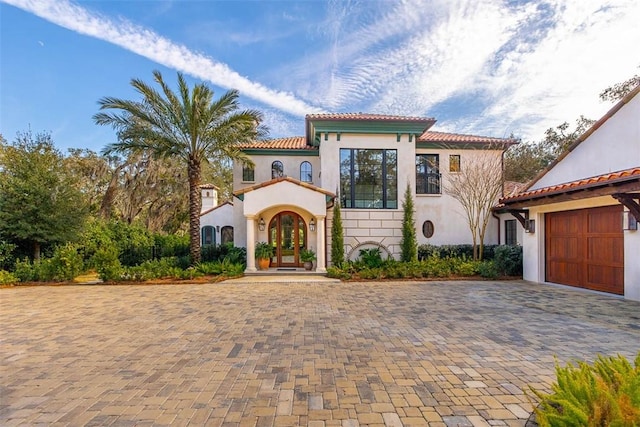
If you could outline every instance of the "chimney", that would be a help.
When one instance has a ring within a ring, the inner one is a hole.
[[[201,209],[201,213],[217,206],[218,204],[218,188],[211,184],[204,184],[200,186],[201,190],[201,199],[202,203]]]

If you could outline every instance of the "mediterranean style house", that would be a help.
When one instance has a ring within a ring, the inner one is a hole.
[[[524,257],[524,279],[536,282],[556,283],[622,295],[626,298],[640,301],[640,233],[637,229],[640,215],[640,87],[636,87],[576,141],[571,146],[568,151],[547,168],[522,191],[501,200],[501,208],[510,212],[522,225],[525,231],[521,237]]]
[[[378,248],[384,256],[398,258],[400,253],[403,195],[408,184],[414,200],[418,242],[437,245],[472,243],[472,237],[460,203],[443,191],[450,177],[469,165],[472,159],[481,155],[501,159],[505,149],[517,142],[511,139],[485,137],[430,131],[436,120],[429,118],[346,113],[342,114],[312,114],[305,117],[306,135],[255,142],[241,147],[255,165],[235,163],[233,171],[233,201],[218,205],[213,200],[214,187],[203,187],[203,207],[201,222],[203,244],[218,244],[233,239],[235,245],[247,248],[247,274],[256,271],[254,252],[256,242],[268,242],[275,248],[275,254],[271,261],[271,268],[286,270],[303,266],[299,255],[304,248],[316,252],[316,272],[324,272],[330,263],[331,227],[334,203],[340,203],[345,247],[345,258],[357,259],[361,249]],[[495,217],[490,220],[485,239],[486,245],[499,243],[500,220]]]

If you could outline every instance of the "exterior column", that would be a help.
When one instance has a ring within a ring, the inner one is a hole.
[[[247,256],[247,266],[245,272],[256,272],[257,270],[255,262],[255,244],[256,240],[255,231],[255,216],[251,215],[246,215],[246,221],[247,238],[246,242]]]
[[[317,246],[316,250],[317,256],[317,261],[316,272],[325,273],[326,271],[326,265],[325,254],[326,250],[325,227],[325,216],[316,216],[317,220]]]

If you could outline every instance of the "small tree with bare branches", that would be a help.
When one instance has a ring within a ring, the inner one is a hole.
[[[459,172],[450,173],[444,184],[445,192],[461,204],[472,235],[473,251],[474,260],[482,260],[484,240],[487,226],[491,216],[491,210],[502,193],[502,165],[501,150],[493,149],[474,153],[465,159]]]

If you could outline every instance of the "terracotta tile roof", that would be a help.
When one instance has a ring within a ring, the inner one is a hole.
[[[504,197],[507,197],[512,196],[523,190],[527,187],[526,183],[517,182],[513,181],[505,181],[503,187],[503,191]]]
[[[225,201],[225,202],[200,213],[200,216],[202,216],[214,211],[226,205],[234,206],[233,205],[233,203],[229,201]]]
[[[541,188],[539,189],[522,192],[504,198],[500,200],[500,204],[508,204],[511,202],[515,202],[540,198],[597,187],[601,187],[627,181],[640,180],[640,167],[633,168],[596,176],[574,181]]]
[[[492,143],[501,143],[499,144],[510,143],[514,144],[518,141],[511,139],[505,139],[501,138],[459,134],[433,131],[428,130],[424,132],[418,139],[418,141],[423,142],[455,143],[477,143],[481,144]]]
[[[414,122],[435,122],[434,118],[407,116],[388,115],[363,113],[329,113],[327,114],[310,114],[306,115],[306,120],[338,120],[361,121],[391,121]]]
[[[284,176],[285,177],[280,177],[238,190],[234,191],[233,194],[236,197],[242,194],[262,188],[270,186],[280,182],[286,181],[309,189],[315,191],[322,193],[331,197],[335,197],[335,194],[321,188],[305,182],[300,181],[296,179],[290,177]]]
[[[290,137],[258,141],[254,141],[250,143],[239,145],[239,148],[244,149],[297,149],[301,150],[305,149],[312,150],[317,150],[317,147],[307,145],[305,136],[296,136],[294,137]]]

